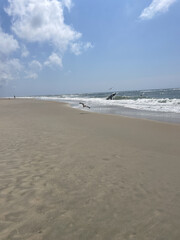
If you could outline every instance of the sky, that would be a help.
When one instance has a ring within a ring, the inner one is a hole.
[[[180,82],[180,0],[75,0],[1,0],[0,7],[0,97],[43,95],[78,93],[103,92],[111,88],[115,91],[167,88],[180,88]]]

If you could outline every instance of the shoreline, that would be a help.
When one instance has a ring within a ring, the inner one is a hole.
[[[108,113],[92,111],[87,110],[78,108],[71,106],[71,104],[70,103],[54,101],[54,102],[62,104],[66,104],[64,105],[71,108],[72,109],[76,109],[74,110],[86,112],[94,114],[99,114],[104,116],[108,116],[124,118],[137,120],[148,121],[163,124],[177,125],[178,127],[180,124],[180,122],[179,121],[175,122],[177,121],[165,121],[157,120],[153,118],[135,117],[137,116],[129,115],[130,116],[126,115],[116,114],[112,113]],[[42,101],[48,101],[46,100],[39,100]],[[51,102],[50,100],[49,102]]]
[[[162,122],[176,124],[180,124],[180,113],[170,112],[163,112],[153,111],[141,110],[132,108],[122,107],[124,106],[119,106],[118,109],[115,109],[115,107],[101,107],[103,108],[97,110],[92,108],[87,110],[82,108],[83,109],[81,109],[73,103],[71,102],[60,100],[53,100],[51,99],[47,100],[34,98],[30,98],[18,97],[15,99],[19,100],[17,99],[22,100],[20,99],[28,100],[33,99],[39,101],[47,101],[61,103],[68,104],[71,108],[84,111],[86,112],[87,111],[92,113],[103,114],[105,115],[120,116],[134,119],[151,120],[149,121]],[[0,100],[14,100],[14,98],[12,97],[10,98],[0,98]]]
[[[129,118],[134,119],[138,119],[157,122],[160,123],[166,123],[179,125],[180,123],[180,114],[178,113],[172,113],[174,114],[167,112],[158,112],[141,110],[133,109],[123,107],[120,109],[125,109],[125,112],[120,110],[119,113],[110,113],[94,111],[89,111],[92,113],[94,113],[106,115],[117,116]],[[177,118],[175,119],[171,118],[167,116],[165,118],[163,115],[168,115],[171,114],[175,116],[176,114]],[[81,109],[70,106],[71,107],[78,110],[82,110],[83,112],[83,109]],[[155,117],[154,115],[162,115],[162,116]],[[143,112],[147,114],[142,114]],[[134,114],[132,113],[129,112],[134,112]],[[149,115],[148,116],[148,117],[145,116]]]
[[[68,103],[71,107],[75,109],[79,109],[84,111],[88,111],[94,113],[105,114],[110,115],[123,116],[131,118],[149,120],[151,120],[159,122],[164,122],[171,123],[180,124],[180,113],[170,112],[164,112],[152,111],[142,110],[124,107],[122,106],[105,106],[107,107],[103,106],[101,108],[91,107],[92,108],[87,110],[85,109],[80,109],[77,104],[78,103],[73,103],[69,101],[57,100],[52,100],[36,99],[39,100],[46,101],[50,101],[62,103]]]
[[[136,239],[140,240],[163,239],[170,239],[175,240],[180,238],[180,231],[178,225],[180,218],[180,188],[179,184],[180,168],[179,156],[180,124],[153,121],[106,114],[99,114],[72,108],[68,104],[50,101],[19,99],[8,101],[0,99],[0,147],[0,231],[2,240],[17,239],[70,240],[89,239],[102,240],[125,240]]]

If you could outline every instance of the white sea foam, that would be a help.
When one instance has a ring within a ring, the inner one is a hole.
[[[79,106],[79,102],[83,101],[84,102],[92,108],[110,107],[112,106],[117,107],[123,107],[135,109],[140,110],[152,111],[161,112],[180,113],[180,99],[171,99],[167,98],[157,99],[139,99],[135,100],[131,99],[113,100],[108,100],[101,98],[91,98],[77,97],[73,95],[72,96],[64,95],[63,98],[61,97],[56,96],[52,97],[38,97],[39,99],[48,100],[60,101],[72,103],[74,107],[80,108],[82,106]]]
[[[138,99],[136,100],[122,100],[120,101],[120,105],[126,107],[141,110],[154,111],[163,112],[167,112],[180,113],[180,99]]]

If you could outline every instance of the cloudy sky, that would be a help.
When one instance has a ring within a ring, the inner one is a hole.
[[[76,93],[106,91],[111,87],[115,90],[128,90],[158,88],[180,87],[180,30],[179,26],[180,18],[180,0],[174,0],[90,0],[1,0],[0,7],[0,97],[7,96],[24,96],[46,94]]]

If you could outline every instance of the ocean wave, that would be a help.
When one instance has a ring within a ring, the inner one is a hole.
[[[64,100],[70,103],[74,103],[75,108],[76,107],[80,107],[78,105],[80,101],[84,101],[87,105],[90,105],[92,109],[93,108],[110,107],[112,106],[117,107],[119,106],[122,107],[130,108],[140,110],[152,111],[163,112],[167,112],[180,113],[180,99],[144,99],[138,99],[134,100],[130,99],[110,100],[108,100],[100,98],[83,98],[79,97],[73,98],[68,98],[68,97],[65,99],[60,99],[60,98],[57,100]]]
[[[167,112],[180,113],[180,99],[138,99],[136,100],[122,100],[119,104],[122,106],[131,108],[141,110],[154,111],[163,112]]]
[[[109,108],[114,107],[114,108],[123,107],[139,110],[152,111],[158,112],[175,113],[180,113],[180,99],[158,98],[159,99],[151,98],[143,98],[131,99],[126,96],[118,98],[119,99],[113,100],[106,100],[106,98],[89,97],[89,99],[86,95],[85,97],[80,96],[74,94],[74,95],[49,96],[43,96],[35,97],[35,98],[43,100],[48,100],[64,102],[70,103],[73,107],[77,108],[81,108],[81,107],[78,102],[83,102],[88,105],[91,106],[92,112],[95,108],[97,112],[97,110],[105,107]]]
[[[86,102],[86,103],[91,105],[93,108],[93,106],[97,108],[97,107],[106,106],[114,106],[118,107],[118,106],[130,108],[140,110],[152,111],[163,112],[167,112],[180,113],[180,99],[138,99],[134,100],[130,99],[112,100],[108,101],[104,99],[86,99]],[[85,100],[85,99],[80,98],[78,99],[75,100],[81,101]]]

